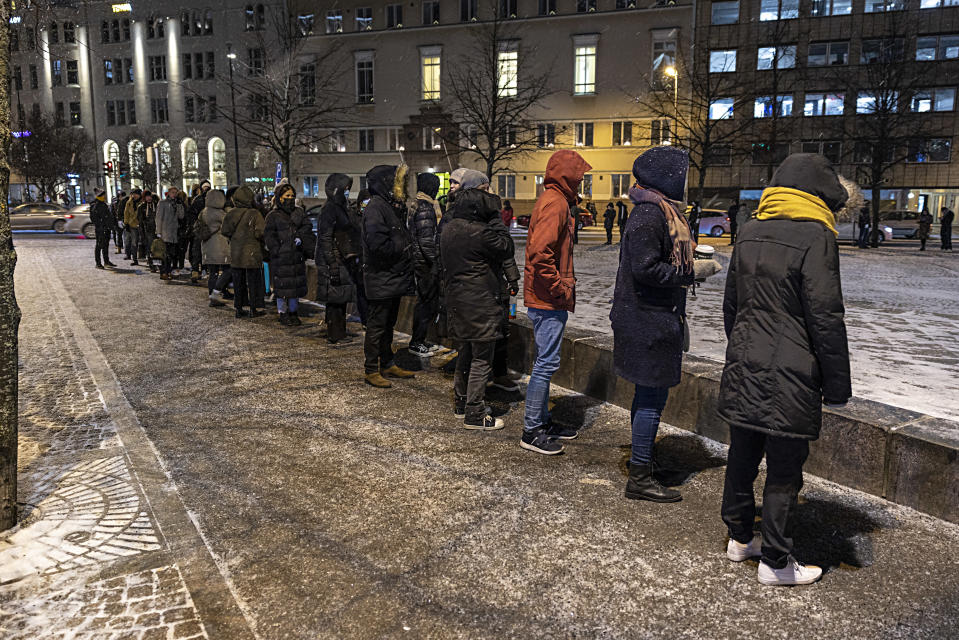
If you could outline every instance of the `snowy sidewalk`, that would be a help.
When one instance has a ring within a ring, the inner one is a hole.
[[[33,280],[28,287],[18,281],[18,296],[24,318],[20,332],[20,495],[25,516],[17,528],[0,536],[0,636],[7,639],[90,638],[184,639],[210,637],[187,586],[169,537],[165,535],[142,476],[163,476],[148,464],[157,460],[127,449],[115,413],[123,407],[108,407],[88,359],[101,354],[53,270],[41,264],[47,260],[40,252],[21,252],[18,274],[27,271]],[[108,380],[109,369],[102,360],[99,378]]]

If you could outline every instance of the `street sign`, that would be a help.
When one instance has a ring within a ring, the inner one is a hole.
[[[282,162],[277,162],[276,165],[276,175],[275,180],[277,184],[281,181],[282,177],[282,170],[283,166]]]

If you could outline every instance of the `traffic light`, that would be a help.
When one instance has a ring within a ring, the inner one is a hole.
[[[103,167],[104,165],[104,169],[105,173],[110,174],[113,172],[113,162],[111,161],[105,161]]]

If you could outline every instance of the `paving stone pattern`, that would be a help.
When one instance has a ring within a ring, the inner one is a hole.
[[[133,477],[116,429],[76,341],[68,317],[51,294],[49,278],[57,276],[41,267],[42,253],[20,251],[17,286],[23,317],[20,334],[20,497],[24,512],[20,526],[0,538],[0,635],[4,638],[138,638],[206,638],[206,633],[177,565],[169,565],[169,553],[139,483]],[[23,286],[21,274],[30,274],[30,287]]]

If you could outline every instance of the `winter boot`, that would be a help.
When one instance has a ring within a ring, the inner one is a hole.
[[[397,378],[414,378],[415,374],[412,372],[401,368],[394,364],[387,368],[381,372],[386,376]]]
[[[392,387],[391,382],[386,379],[378,372],[365,374],[365,382],[373,387],[382,388],[388,388]]]
[[[288,318],[291,326],[301,326],[302,322],[298,316],[298,312],[294,311],[289,313]]]
[[[680,492],[673,489],[662,486],[653,476],[651,464],[638,465],[630,464],[629,475],[624,496],[630,499],[645,500],[662,503],[679,502],[682,498]]]
[[[285,326],[292,326],[289,318],[289,314],[285,312],[280,312],[278,315],[279,322]]]

